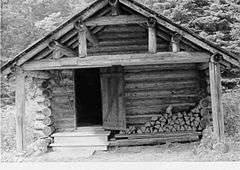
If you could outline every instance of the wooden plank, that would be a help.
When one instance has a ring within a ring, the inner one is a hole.
[[[201,135],[202,133],[203,132],[187,131],[186,132],[182,132],[170,133],[163,133],[147,134],[133,134],[129,135],[117,134],[116,133],[115,138],[125,138],[134,139],[149,138],[157,138],[172,137],[178,137],[188,135]]]
[[[224,127],[223,108],[222,102],[221,85],[221,80],[220,65],[216,58],[216,55],[212,55],[209,63],[209,67],[210,85],[211,98],[212,106],[212,113],[213,121],[214,133],[215,137],[219,140],[222,140],[224,136]]]
[[[151,53],[156,53],[157,51],[157,43],[156,28],[156,21],[154,20],[149,19],[148,24],[148,51]]]
[[[131,65],[138,65],[155,64],[178,63],[198,63],[205,62],[209,61],[210,56],[203,53],[180,52],[176,53],[168,52],[158,52],[160,53],[151,54],[147,53],[139,54],[128,54],[112,55],[94,56],[83,58],[62,58],[53,60],[49,59],[47,59],[39,61],[33,61],[25,64],[23,67],[24,70],[38,70],[59,69],[65,69],[82,68],[105,67],[107,67],[115,65],[120,65],[124,66]]]
[[[114,72],[113,74],[101,74],[100,76],[101,80],[102,100],[103,105],[102,109],[103,117],[103,125],[105,129],[116,130],[126,129],[126,122],[125,115],[126,115],[124,103],[124,94],[123,89],[124,85],[123,78],[122,68],[117,66],[112,68],[107,69],[107,71]]]
[[[188,40],[196,44],[197,44],[204,49],[209,51],[213,53],[215,53],[217,52],[223,55],[223,58],[227,61],[239,67],[240,67],[240,62],[236,59],[233,58],[219,50],[214,47],[210,46],[208,43],[204,42],[195,36],[192,35],[182,29],[181,29],[174,25],[176,24],[171,24],[170,21],[167,21],[161,18],[155,13],[151,11],[144,9],[141,5],[136,2],[132,3],[134,2],[127,0],[119,0],[119,2],[125,5],[130,8],[146,17],[152,17],[156,19],[158,23],[162,25],[172,31],[178,33]]]
[[[85,21],[86,26],[100,26],[111,25],[128,24],[147,23],[147,19],[144,17],[133,15],[118,15],[116,16],[106,16],[90,19]]]
[[[50,49],[53,49],[53,58],[55,59],[60,58],[64,55],[66,55],[68,57],[76,57],[78,56],[77,53],[68,47],[63,45],[64,44],[61,44],[55,40],[54,40],[50,42],[49,45]]]
[[[135,139],[124,139],[120,140],[112,141],[109,142],[109,146],[131,146],[148,145],[155,145],[164,143],[169,142],[180,142],[191,141],[195,141],[199,139],[198,135],[184,135],[186,136],[175,137],[171,137],[157,138],[153,138]]]
[[[19,71],[16,76],[16,112],[16,147],[18,152],[22,152],[24,148],[23,141],[23,130],[24,132],[23,125],[23,121],[25,113],[25,74],[23,71]]]
[[[86,31],[84,28],[83,30],[79,30],[78,35],[78,45],[79,43],[78,47],[79,57],[82,57],[83,58],[87,56],[87,44]]]
[[[172,52],[179,52],[180,50],[180,43],[179,45],[180,41],[180,40],[179,36],[181,35],[173,35],[171,39],[172,47]]]

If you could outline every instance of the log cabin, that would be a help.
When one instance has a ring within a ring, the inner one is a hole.
[[[12,74],[16,76],[17,87],[16,92],[16,140],[18,152],[23,150],[23,137],[24,133],[23,124],[25,112],[25,94],[28,89],[25,88],[25,76],[31,77],[38,89],[38,95],[35,99],[39,106],[38,110],[35,115],[34,129],[39,139],[44,139],[48,147],[54,150],[63,149],[80,149],[84,147],[90,147],[96,150],[105,150],[110,146],[128,146],[165,143],[170,142],[194,141],[199,139],[204,128],[209,125],[213,126],[214,134],[220,141],[224,135],[223,108],[221,98],[221,70],[233,67],[240,67],[240,62],[238,57],[206,40],[133,0],[97,0],[62,24],[43,38],[35,42],[1,67],[1,73],[7,75]]]

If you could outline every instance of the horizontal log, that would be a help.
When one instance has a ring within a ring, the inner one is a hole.
[[[158,91],[171,90],[169,89],[175,90],[191,88],[195,87],[198,88],[199,86],[198,82],[197,82],[193,80],[189,80],[191,81],[181,82],[169,82],[171,83],[165,82],[149,82],[141,83],[143,82],[131,83],[126,83],[125,86],[125,90],[128,92],[147,91],[150,90],[160,90]]]
[[[76,58],[62,58],[53,60],[51,59],[47,59],[39,61],[35,61],[27,63],[23,65],[23,69],[26,70],[35,70],[58,69],[83,68],[102,67],[106,67],[114,65],[124,65],[122,66],[131,65],[140,65],[153,64],[180,63],[193,63],[204,62],[209,61],[210,56],[204,53],[199,53],[179,52],[175,53],[169,52],[159,52],[155,54],[146,53],[144,54],[132,54],[110,55],[105,55],[100,57],[98,56],[94,56],[82,58],[78,57]]]
[[[126,91],[125,96],[127,99],[131,99],[138,98],[136,99],[143,98],[153,98],[170,97],[175,97],[173,96],[182,94],[186,95],[190,95],[188,94],[193,95],[195,94],[200,90],[196,88],[188,88],[190,89],[173,90],[158,91],[158,90],[147,91],[133,92],[127,92]]]
[[[53,124],[54,123],[54,119],[51,115],[50,117],[45,117],[43,120],[43,124],[48,125],[48,126]]]
[[[104,46],[111,46],[109,47],[113,46],[130,45],[147,45],[147,39],[118,39],[114,40],[104,41],[99,42],[99,46],[103,47]]]
[[[44,122],[42,121],[35,121],[34,125],[33,126],[35,130],[43,130],[45,126],[46,128],[46,125],[42,123]]]
[[[163,105],[167,105],[183,103],[188,103],[189,101],[194,102],[194,103],[198,101],[198,99],[196,96],[195,98],[191,98],[191,100],[190,100],[187,98],[180,99],[176,98],[175,99],[173,98],[154,99],[149,99],[133,100],[127,100],[126,103],[126,107],[131,107],[143,105],[141,106],[147,106],[145,107],[149,106],[162,104]]]
[[[146,32],[145,29],[144,29],[141,27],[137,25],[133,24],[128,24],[130,25],[110,25],[104,28],[103,32],[100,33],[103,33],[116,32],[120,33],[125,32]]]
[[[156,99],[166,99],[166,98],[170,100],[172,99],[173,100],[178,98],[182,99],[186,98],[185,99],[190,101],[191,99],[195,98],[199,98],[198,94],[194,94],[195,93],[191,94],[174,94],[170,96],[168,95],[151,96],[149,97],[150,96],[145,96],[145,97],[141,95],[139,96],[131,96],[125,97],[127,101],[128,100],[141,100]]]
[[[177,78],[191,78],[198,77],[198,73],[196,71],[192,70],[186,71],[188,70],[181,70],[177,71],[168,71],[150,72],[146,72],[134,73],[130,73],[124,74],[124,80],[129,81],[146,81],[150,79],[160,79]]]
[[[149,138],[159,138],[168,137],[172,137],[176,136],[176,137],[188,135],[199,135],[203,134],[200,132],[196,132],[192,131],[193,132],[189,131],[191,132],[181,132],[171,133],[151,134],[137,134],[125,135],[121,135],[117,134],[116,133],[115,138],[121,138],[125,137],[130,139],[134,139]]]
[[[111,32],[113,33],[102,33],[102,34],[98,36],[99,41],[112,41],[132,39],[133,40],[140,40],[138,39],[146,40],[147,42],[148,37],[146,33],[144,32],[129,32],[121,33],[117,33]]]
[[[37,121],[41,121],[45,118],[45,114],[44,116],[41,112],[37,112],[35,118]]]
[[[54,133],[55,129],[56,130],[54,126],[47,126],[43,128],[43,134],[46,134],[44,135],[49,136],[53,133]]]
[[[86,26],[101,26],[110,25],[127,24],[133,24],[146,23],[147,21],[147,19],[146,18],[135,15],[118,15],[116,16],[107,16],[95,18],[87,20],[84,22]]]
[[[155,65],[151,65],[135,66],[128,66],[124,67],[124,72],[127,73],[133,73],[144,72],[161,71],[179,70],[195,70],[196,68],[196,64],[191,64],[191,63],[189,64],[167,64]]]
[[[153,138],[135,139],[125,139],[113,141],[110,141],[109,146],[132,146],[145,145],[149,144],[148,145],[160,144],[168,142],[178,142],[191,141],[195,141],[199,139],[199,138],[196,134],[196,136],[191,135],[187,135],[185,136],[175,137],[157,138]]]
[[[145,51],[147,51],[148,47],[147,44],[141,45],[126,45],[124,44],[120,46],[101,46],[93,47],[88,49],[88,53],[105,52],[111,52],[126,51],[124,52],[129,51],[136,51],[140,49]],[[168,47],[168,45],[166,44],[160,44],[156,47],[158,47],[158,49],[167,49]]]
[[[168,105],[155,105],[153,106],[140,106],[130,107],[126,108],[126,111],[128,115],[144,114],[148,113],[148,114],[161,112],[165,110],[167,106]],[[197,104],[193,103],[183,103],[185,104],[179,103],[181,104],[172,104],[175,109],[176,110],[180,108],[182,108],[182,110],[189,109]]]
[[[45,71],[30,71],[32,72],[28,72],[28,76],[35,78],[42,79],[47,79],[51,78],[51,74]]]

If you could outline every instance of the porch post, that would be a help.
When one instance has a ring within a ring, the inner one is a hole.
[[[16,95],[15,99],[16,113],[16,147],[18,152],[24,151],[23,150],[23,119],[25,112],[25,73],[23,70],[19,69],[17,70],[16,79]]]
[[[212,110],[213,124],[214,134],[217,139],[220,140],[223,138],[224,134],[224,122],[223,111],[222,98],[221,83],[221,79],[220,66],[219,62],[221,59],[223,57],[217,54],[215,54],[210,57],[209,67],[210,85],[211,100],[212,106]]]

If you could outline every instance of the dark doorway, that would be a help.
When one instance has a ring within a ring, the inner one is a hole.
[[[75,74],[74,78],[75,82],[75,98],[77,125],[78,127],[81,126],[102,125],[102,113],[101,92],[101,86],[100,82],[99,69],[79,69],[75,70]]]

